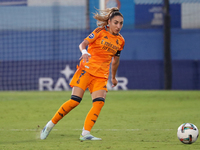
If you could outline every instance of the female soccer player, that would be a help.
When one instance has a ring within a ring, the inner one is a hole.
[[[116,79],[116,72],[118,68],[120,57],[120,53],[124,46],[125,42],[124,38],[119,33],[123,25],[123,15],[120,13],[118,8],[114,7],[101,10],[93,16],[97,21],[98,26],[89,36],[85,38],[79,46],[79,48],[82,54],[80,63],[70,83],[72,90],[71,98],[63,104],[61,106],[53,117],[46,125],[41,132],[40,137],[42,139],[46,139],[46,138],[52,129],[58,122],[60,120],[81,102],[83,96],[86,89],[88,88],[90,92],[93,101],[93,105],[86,117],[84,125],[80,139],[81,141],[88,140],[101,140],[101,138],[98,138],[91,135],[90,132],[96,121],[104,104],[107,92],[107,84],[109,73],[110,64],[112,61],[111,68],[111,77],[112,87],[116,86],[118,82]],[[88,50],[85,49],[88,45]]]

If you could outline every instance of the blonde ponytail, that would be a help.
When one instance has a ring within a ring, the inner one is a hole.
[[[93,17],[97,20],[97,26],[102,27],[107,26],[108,24],[108,20],[113,18],[114,16],[118,15],[123,17],[124,16],[120,13],[118,8],[116,7],[111,7],[113,8],[108,8],[104,10],[97,10],[100,12],[95,13]]]

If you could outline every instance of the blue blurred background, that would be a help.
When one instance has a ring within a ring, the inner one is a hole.
[[[78,46],[82,40],[96,28],[96,21],[93,17],[93,13],[95,13],[99,7],[99,1],[87,0],[70,0],[67,2],[63,0],[58,1],[48,0],[44,2],[37,0],[0,0],[0,90],[47,90],[51,89],[47,85],[52,87],[51,90],[56,90],[55,86],[61,90],[68,90],[63,82],[58,83],[59,79],[63,77],[67,85],[70,79],[65,78],[60,72],[65,68],[66,64],[70,66],[71,70],[75,70],[75,68],[80,56],[80,52]],[[117,76],[127,80],[126,87],[118,86],[115,90],[140,89],[164,89],[164,70],[163,61],[164,57],[163,10],[163,0],[120,0],[120,10],[124,16],[124,26],[121,32],[125,39],[125,46],[121,56],[121,62],[118,71]],[[200,90],[200,2],[197,0],[170,0],[171,32],[171,46],[172,68],[172,89],[185,90]],[[41,78],[51,78],[51,85],[49,79],[41,83],[39,82]]]

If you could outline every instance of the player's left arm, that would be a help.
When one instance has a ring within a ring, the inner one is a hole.
[[[112,72],[111,77],[112,87],[116,86],[118,82],[116,78],[116,75],[117,71],[120,61],[120,57],[116,55],[115,55],[112,60],[111,69]]]
[[[124,38],[123,41],[123,43],[122,43],[120,48],[115,55],[112,60],[111,69],[112,72],[111,77],[112,87],[116,86],[118,82],[116,78],[116,75],[117,71],[120,61],[120,55],[122,50],[123,50],[125,42]]]

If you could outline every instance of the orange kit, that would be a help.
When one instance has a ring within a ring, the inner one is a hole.
[[[88,53],[92,54],[90,59],[89,57],[89,62],[83,62],[83,60],[80,61],[80,64],[70,84],[72,87],[76,86],[80,87],[81,80],[82,76],[83,76],[87,73],[88,73],[95,78],[104,79],[105,83],[102,88],[102,89],[106,89],[104,88],[107,84],[107,81],[109,76],[109,72],[110,64],[112,60],[112,57],[116,55],[117,52],[123,50],[123,49],[125,42],[124,38],[119,34],[117,35],[113,35],[106,30],[106,28],[96,28],[89,36],[85,38],[89,43],[88,49]],[[93,91],[94,88],[89,88],[90,92]],[[84,80],[90,80],[88,79],[84,79],[82,82],[88,82]],[[87,87],[81,87],[84,91]],[[84,75],[80,75],[85,71]],[[101,81],[101,83],[104,83],[104,82]],[[77,84],[78,82],[79,80],[79,84]],[[95,91],[97,90],[96,88]]]

